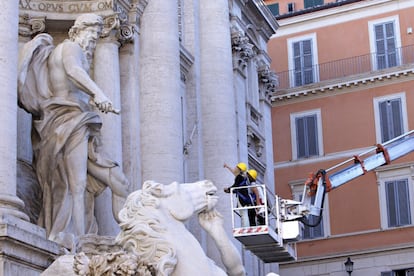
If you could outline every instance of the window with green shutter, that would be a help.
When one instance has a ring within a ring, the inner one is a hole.
[[[268,5],[268,7],[274,16],[280,15],[279,14],[279,4],[277,3],[273,4]]]
[[[304,8],[307,9],[305,8],[310,8],[323,5],[324,4],[323,0],[304,0]]]

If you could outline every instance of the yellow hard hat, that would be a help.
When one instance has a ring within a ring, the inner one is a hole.
[[[237,166],[242,172],[245,172],[247,169],[247,165],[246,164],[241,162],[242,163],[238,163]]]
[[[251,169],[247,172],[255,181],[257,177],[257,171],[253,169]]]

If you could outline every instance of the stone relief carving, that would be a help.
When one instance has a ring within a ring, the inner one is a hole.
[[[122,13],[117,13],[102,18],[104,23],[101,37],[102,38],[110,37],[115,39],[122,44],[129,43],[127,42],[132,42],[133,38],[134,30],[133,25],[128,23],[126,14]]]
[[[27,37],[29,37],[35,34],[43,32],[45,29],[45,19],[47,19],[43,16],[41,17],[33,17],[26,13],[27,14],[19,15],[19,35]]]
[[[258,69],[258,76],[261,83],[263,84],[266,95],[270,96],[276,89],[279,85],[279,82],[276,73],[271,70],[268,64],[261,64]]]
[[[112,14],[114,15],[107,16],[103,18],[103,26],[101,34],[102,37],[106,37],[109,36],[112,31],[115,31],[119,29],[120,23],[120,18],[118,14]]]
[[[77,250],[79,253],[73,256],[72,265],[67,269],[71,275],[81,275],[86,276],[105,275],[109,276],[116,275],[152,275],[152,271],[148,271],[148,268],[140,263],[138,256],[134,254],[128,254],[119,244],[115,243],[115,237],[91,235],[85,235],[79,239]]]
[[[243,68],[247,65],[248,60],[254,56],[253,46],[255,46],[253,44],[249,43],[249,38],[246,36],[239,30],[235,27],[232,27],[231,34],[232,47],[233,53],[235,56],[234,62],[233,66]]]
[[[249,149],[249,153],[251,153],[258,158],[262,157],[264,145],[265,140],[262,135],[260,135],[258,131],[256,131],[253,127],[249,125],[247,131],[247,144]]]
[[[42,191],[43,203],[39,217],[38,224],[46,229],[48,238],[62,244],[67,248],[73,249],[77,237],[90,233],[97,233],[97,226],[93,213],[94,197],[108,187],[112,190],[113,210],[115,218],[127,195],[129,183],[117,163],[108,158],[102,150],[100,138],[101,119],[97,111],[119,113],[102,91],[90,77],[88,73],[97,41],[103,30],[103,21],[101,17],[93,14],[83,14],[77,18],[69,33],[69,38],[55,47],[51,36],[47,34],[40,34],[23,46],[19,54],[18,97],[19,105],[28,112],[32,114],[34,131],[32,137],[34,156],[34,167]]]

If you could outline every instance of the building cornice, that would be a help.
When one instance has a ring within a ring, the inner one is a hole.
[[[373,0],[369,1],[362,1],[349,4],[304,14],[278,20],[279,28],[271,38],[271,39],[284,36],[305,32],[325,26],[329,26],[355,20],[362,18],[391,12],[414,7],[414,1],[406,0]]]
[[[278,90],[271,96],[272,105],[275,106],[290,104],[303,101],[311,100],[322,97],[332,96],[338,94],[347,93],[367,88],[367,86],[373,87],[378,86],[383,86],[397,82],[406,81],[414,79],[414,68],[412,63],[410,65],[389,69],[385,71],[376,71],[376,72],[363,75],[354,76],[349,78],[338,80],[339,79],[309,84],[309,85],[292,88],[285,90]]]
[[[373,145],[372,147],[356,148],[350,150],[332,153],[326,154],[322,156],[318,156],[309,158],[294,160],[290,160],[275,162],[273,168],[277,170],[284,169],[289,169],[294,168],[300,166],[304,166],[311,165],[316,166],[316,164],[329,162],[341,160],[344,160],[350,157],[362,153],[360,152],[365,152],[374,148]]]
[[[263,1],[264,0],[252,0],[253,3],[266,21],[273,33],[277,30],[279,26],[278,22],[273,15],[267,6]]]

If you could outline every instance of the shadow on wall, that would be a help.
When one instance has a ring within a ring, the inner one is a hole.
[[[19,198],[23,201],[25,205],[23,210],[29,217],[31,223],[36,224],[38,220],[42,204],[42,194],[40,185],[39,185],[35,171],[31,165],[24,161],[18,159],[17,164],[17,189],[16,193]]]

